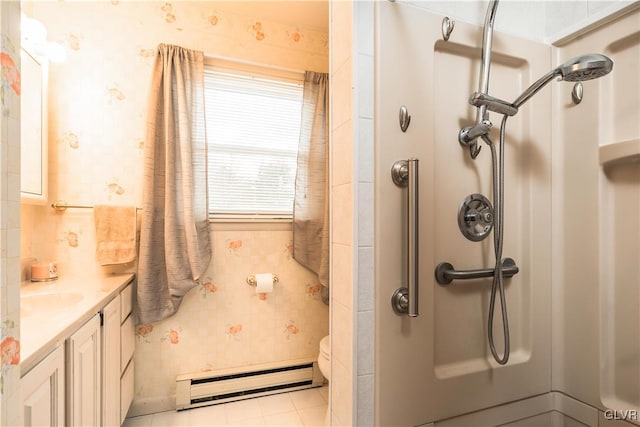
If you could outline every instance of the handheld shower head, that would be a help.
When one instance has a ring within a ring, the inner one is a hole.
[[[557,68],[561,76],[562,80],[575,82],[576,81],[580,81],[589,80],[601,77],[611,72],[613,65],[613,61],[604,55],[598,54],[589,54],[574,58],[566,62]]]
[[[589,54],[573,58],[551,71],[535,82],[518,97],[512,104],[517,109],[539,91],[544,86],[556,77],[558,77],[562,80],[574,82],[593,79],[601,77],[611,72],[613,65],[613,61],[604,55],[598,54]]]

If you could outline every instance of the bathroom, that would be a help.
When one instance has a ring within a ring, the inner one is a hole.
[[[625,218],[633,218],[615,208],[617,202],[632,208],[638,205],[637,164],[607,169],[609,180],[602,180],[596,171],[583,170],[567,156],[577,153],[594,157],[598,165],[598,146],[612,141],[638,141],[637,122],[624,122],[617,128],[623,135],[597,127],[596,133],[603,140],[587,149],[572,141],[576,129],[559,121],[551,126],[549,116],[540,118],[545,125],[536,128],[533,122],[519,122],[514,117],[506,133],[512,137],[506,148],[514,147],[517,141],[532,140],[528,149],[532,166],[528,164],[518,179],[531,189],[514,197],[507,184],[506,256],[513,256],[521,267],[520,277],[528,277],[520,292],[507,283],[513,338],[512,366],[502,372],[514,372],[506,379],[520,388],[515,393],[512,388],[497,386],[491,393],[473,388],[478,386],[474,380],[464,384],[464,377],[456,378],[456,361],[462,368],[483,373],[488,362],[476,366],[464,366],[467,355],[472,361],[475,356],[455,347],[460,344],[451,338],[460,333],[463,340],[476,343],[483,349],[486,334],[482,327],[489,294],[474,293],[463,286],[444,289],[427,282],[433,273],[422,271],[421,314],[415,321],[398,315],[391,310],[390,295],[402,282],[401,266],[386,266],[382,261],[395,255],[383,254],[382,247],[392,242],[401,253],[403,241],[399,235],[403,226],[384,227],[384,202],[397,210],[399,219],[402,207],[386,200],[400,200],[404,191],[395,187],[389,177],[389,167],[394,161],[411,157],[421,157],[421,173],[428,177],[430,155],[412,152],[403,142],[418,135],[428,134],[427,120],[420,120],[426,114],[430,120],[445,120],[440,110],[424,113],[430,93],[413,98],[412,88],[425,89],[417,83],[423,78],[436,80],[443,70],[437,66],[464,63],[454,121],[438,129],[437,138],[450,139],[449,150],[463,167],[482,176],[482,189],[469,184],[467,192],[490,193],[488,150],[485,146],[476,166],[457,142],[457,128],[474,119],[467,97],[475,90],[486,2],[417,2],[415,6],[391,2],[332,2],[326,66],[332,77],[332,287],[331,318],[332,329],[331,415],[333,425],[416,425],[451,418],[450,425],[499,425],[541,414],[556,420],[558,412],[586,425],[605,425],[604,408],[617,409],[620,416],[638,408],[637,390],[639,358],[637,304],[637,278],[628,259],[637,259],[638,238],[628,240],[627,258],[602,260],[628,275],[618,282],[630,291],[614,302],[607,299],[616,295],[601,288],[593,278],[606,273],[582,267],[599,263],[598,251],[614,248],[624,236],[638,236],[637,227],[616,229],[618,238],[600,243],[597,230],[589,244],[575,249],[569,243],[582,240],[581,226],[570,221],[580,214],[587,229],[602,227],[598,221],[615,214],[612,224],[625,223]],[[614,51],[614,71],[609,77],[585,83],[583,105],[571,105],[569,83],[553,83],[529,102],[520,113],[521,120],[537,121],[545,109],[567,108],[567,118],[581,123],[581,109],[586,109],[592,122],[598,112],[611,121],[615,107],[609,98],[602,99],[602,109],[595,105],[599,84],[613,84],[612,88],[624,91],[622,84],[615,80],[619,71],[629,93],[637,93],[637,64],[621,54],[637,52],[637,2],[501,2],[496,19],[492,93],[502,98],[514,97],[532,81],[565,60],[584,53]],[[57,127],[74,119],[64,111],[74,106],[59,100],[87,88],[75,88],[73,78],[58,77],[60,87],[50,90],[50,101],[65,107],[58,118],[50,116],[50,135],[56,135],[58,149],[50,154],[55,160],[54,170],[49,171],[51,192],[60,191],[56,186],[70,186],[64,196],[68,202],[94,202],[83,198],[85,188],[99,201],[135,202],[140,197],[140,188],[126,185],[140,178],[130,176],[140,162],[139,142],[143,137],[102,116],[99,130],[110,129],[115,140],[130,141],[112,152],[100,152],[98,164],[84,164],[71,146],[90,147],[95,143],[82,144],[82,140],[92,140],[92,129],[80,129],[77,133]],[[80,243],[93,224],[90,214],[70,210],[62,215],[40,207],[42,214],[51,220],[41,221],[33,212],[22,212],[33,227],[25,231],[15,220],[19,211],[14,162],[3,160],[3,177],[8,177],[9,189],[3,189],[3,206],[7,206],[6,251],[3,248],[2,322],[10,321],[8,334],[19,340],[15,301],[19,298],[20,233],[44,236],[47,241],[55,242],[61,252],[45,253],[43,257],[54,258],[62,264],[71,258],[69,241],[77,238]],[[482,423],[461,419],[455,424],[452,417],[530,396],[542,396],[539,401],[532,402],[539,412],[521,409],[526,416]],[[636,33],[616,34],[600,48],[578,44],[585,36],[575,37],[584,28],[592,30],[607,17],[635,19]],[[127,79],[106,81],[104,87],[94,89],[103,109],[116,108],[127,99],[126,85],[147,87],[148,74],[134,77],[141,80],[129,82],[130,69],[121,68]],[[445,257],[465,246],[453,246],[436,253],[429,247],[428,237],[421,237],[422,250],[429,258],[424,263],[433,266],[447,260],[460,268],[476,268],[481,259],[483,266],[489,266],[492,256],[488,243],[481,243],[480,260]],[[3,371],[2,424],[14,424],[17,415],[10,405],[19,397],[19,369],[9,364],[6,374]],[[447,379],[450,383],[434,394],[450,402],[436,410],[422,403],[424,388],[434,384],[409,380],[429,369],[436,372],[436,381]],[[451,329],[443,324],[437,331],[432,323],[459,303],[470,306],[466,330]],[[175,25],[176,43],[188,46],[188,27],[178,30],[180,3],[174,4],[175,11],[158,2],[155,13],[164,25]],[[75,33],[66,20],[73,22],[73,13],[67,13],[64,19],[46,25],[58,25],[56,32],[81,49],[83,38],[90,39],[91,24]],[[397,74],[411,70],[398,66],[397,69],[384,68],[389,51],[397,51],[398,64],[410,57],[421,65],[415,67],[416,73],[433,64],[434,73],[399,78]],[[603,329],[615,327],[616,321],[628,325],[629,336],[624,344],[624,335],[608,347],[591,347],[588,358],[579,353],[582,347],[603,338],[616,339]],[[167,324],[154,330],[156,343],[144,343],[144,337],[136,336],[136,359],[143,345],[172,348],[162,335],[171,332],[190,333]],[[9,156],[15,155],[17,143],[10,137],[15,132],[16,116],[2,116],[3,145],[8,141]],[[425,208],[420,226],[427,234],[431,223],[445,224],[450,219],[446,212],[439,216]],[[2,32],[20,15],[15,4],[2,3]],[[541,227],[534,232],[519,227],[509,212],[515,209]],[[76,254],[77,262],[65,265],[68,272],[94,263],[91,250]],[[440,22],[445,15],[457,21],[448,45],[440,33]],[[410,26],[408,14],[436,29],[427,34],[434,42],[423,40],[424,34]],[[591,192],[581,201],[562,207],[562,201],[585,189],[581,185],[586,175]],[[406,133],[398,129],[398,107],[406,105],[412,120]],[[589,318],[589,313],[597,313],[613,303],[621,306],[614,319]],[[150,37],[134,47],[135,55],[159,42],[150,31],[139,36]],[[460,401],[449,394],[467,385],[483,398],[470,399],[471,392]],[[616,366],[623,365],[615,359],[619,350],[630,358],[631,378]],[[110,56],[85,58],[92,72],[101,72],[92,66],[106,62],[109,67]],[[416,343],[410,341],[412,320],[427,338]],[[98,167],[109,171],[100,182],[84,181]],[[380,95],[380,79],[394,81],[397,86],[389,86],[397,98],[383,91]],[[431,361],[414,373],[403,368],[424,358]],[[459,238],[459,231],[444,229],[434,240],[446,241],[446,234]],[[387,140],[397,141],[393,158],[383,158],[381,150],[394,148]],[[615,206],[598,214],[599,197],[607,197],[607,206]],[[589,330],[603,328],[602,336],[597,333],[595,338],[580,327],[588,321]],[[594,296],[585,299],[578,284],[588,284]],[[619,406],[611,403],[618,392],[630,396]],[[513,173],[513,164],[525,164],[521,158],[510,158],[507,173]],[[130,45],[125,29],[111,35]],[[623,102],[625,108],[637,108],[637,97]],[[247,237],[229,232],[230,241],[242,240],[244,246]],[[145,68],[144,55],[137,55],[135,67]],[[408,39],[385,39],[389,30]],[[530,286],[539,274],[544,285],[537,288]],[[594,130],[582,130],[580,140],[588,139]],[[537,212],[527,198],[542,198],[534,205],[542,208]],[[429,180],[421,186],[427,189],[422,201],[430,197]],[[193,298],[204,301],[202,291],[193,292]],[[238,249],[224,246],[224,239],[218,252]],[[434,344],[428,340],[436,339],[438,350],[428,351]],[[533,42],[512,41],[511,38],[533,39]],[[580,273],[580,282],[574,282],[572,275]],[[541,264],[527,264],[524,256]],[[378,28],[384,15],[387,27]],[[245,25],[241,31],[250,32],[252,25]],[[578,299],[583,303],[577,306],[568,302]],[[432,301],[442,298],[440,309]],[[398,17],[399,29],[390,17]],[[254,58],[256,62],[268,62],[266,58]],[[102,7],[121,7],[107,2]],[[126,112],[132,117],[139,113],[136,110]],[[279,246],[285,253],[287,240]],[[547,141],[565,141],[566,146]],[[618,201],[620,191],[627,201]],[[500,369],[490,369],[500,378]],[[59,3],[37,7],[59,7]],[[75,106],[81,113],[87,106]],[[615,40],[624,40],[608,49]],[[82,14],[74,18],[83,23]],[[522,244],[514,244],[515,235]],[[70,55],[80,54],[70,48]],[[427,415],[415,408],[423,407]]]

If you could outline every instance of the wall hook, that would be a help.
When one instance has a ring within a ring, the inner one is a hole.
[[[444,41],[448,41],[451,34],[453,30],[455,25],[455,21],[451,20],[447,17],[444,17],[442,23],[442,34]]]
[[[583,98],[583,87],[582,82],[578,82],[574,84],[571,94],[572,99],[575,105],[580,104]]]
[[[403,105],[400,107],[399,116],[399,121],[402,132],[406,132],[408,128],[410,123],[411,117],[408,113],[407,107]]]

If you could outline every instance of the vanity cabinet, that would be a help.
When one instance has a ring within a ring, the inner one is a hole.
[[[65,358],[63,346],[59,346],[41,361],[21,379],[20,384],[22,416],[22,425],[26,427],[47,426],[65,426]]]
[[[96,314],[86,323],[67,339],[67,426],[101,426],[101,403],[102,399],[101,376],[102,359],[101,344],[101,328],[100,315]]]
[[[115,277],[103,279],[103,283],[97,283],[94,289],[80,296],[85,306],[69,307],[69,312],[59,316],[55,312],[66,308],[57,306],[45,314],[39,313],[21,324],[25,326],[25,333],[31,336],[26,357],[21,366],[24,370],[20,382],[21,424],[25,426],[122,426],[133,397],[133,356],[135,344],[135,335],[132,311],[132,274],[125,279]],[[47,330],[47,323],[45,319],[49,319],[57,335],[38,335],[38,331]],[[51,344],[45,344],[39,349],[33,350],[34,335]],[[47,294],[34,293],[32,297],[51,297]],[[43,354],[36,359],[36,354]],[[47,305],[44,299],[43,306]]]

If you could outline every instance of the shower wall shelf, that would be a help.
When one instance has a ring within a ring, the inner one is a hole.
[[[631,140],[623,141],[605,145],[599,147],[599,163],[603,166],[621,162],[636,162],[640,161],[640,139],[633,139]]]

